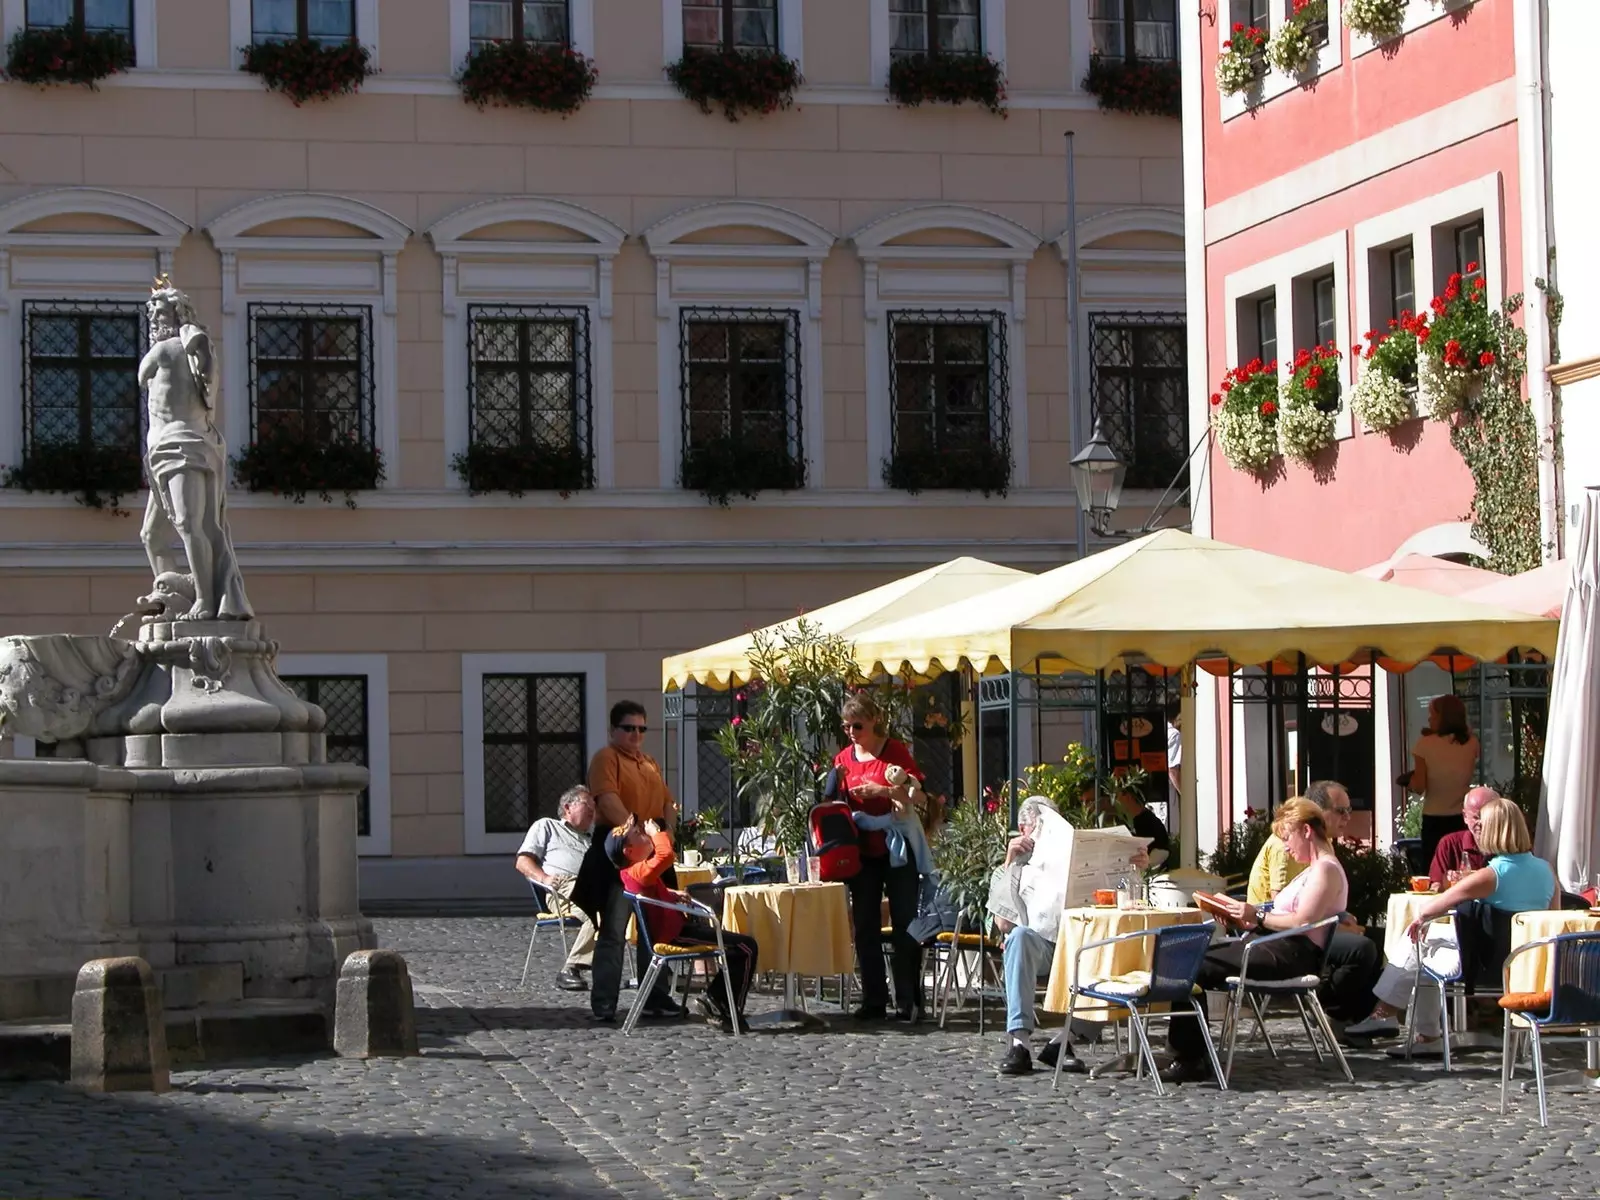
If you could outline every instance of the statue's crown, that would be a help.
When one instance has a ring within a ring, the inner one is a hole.
[[[168,273],[163,273],[154,280],[152,288],[152,295],[172,288],[173,284]]]

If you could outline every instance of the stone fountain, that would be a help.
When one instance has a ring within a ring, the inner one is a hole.
[[[299,699],[275,674],[276,647],[249,604],[234,554],[226,513],[227,450],[213,420],[216,370],[211,343],[184,294],[163,277],[150,298],[151,347],[138,368],[149,414],[145,464],[150,496],[141,535],[152,569],[153,587],[107,636],[35,635],[0,637],[0,730],[55,744],[54,757],[0,761],[0,1018],[38,1015],[18,1008],[52,1007],[61,987],[89,959],[135,954],[172,979],[206,974],[237,980],[237,999],[331,1003],[341,963],[350,952],[375,946],[370,923],[360,916],[357,892],[357,798],[369,778],[364,767],[326,763],[323,711]]]

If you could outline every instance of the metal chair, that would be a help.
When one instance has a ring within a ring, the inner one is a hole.
[[[960,962],[965,955],[975,953],[978,959],[978,977],[974,989],[978,1005],[980,1036],[986,1031],[986,987],[991,982],[1003,992],[1004,986],[999,967],[1004,943],[983,932],[963,930],[969,914],[963,912],[958,915],[955,930],[938,932],[928,945],[933,950],[936,987],[934,1001],[939,1027],[944,1029],[951,1009],[951,994],[953,990],[956,1010],[964,1008],[969,986],[959,978]]]
[[[536,940],[541,930],[553,928],[559,932],[563,948],[563,963],[570,952],[566,929],[580,927],[583,918],[571,915],[571,906],[565,901],[553,896],[548,888],[530,879],[528,882],[539,906],[530,935],[524,968],[519,986],[525,988]],[[567,912],[561,913],[552,910],[552,900]]]
[[[644,978],[640,982],[622,1030],[624,1036],[632,1032],[650,995],[661,970],[668,964],[689,963],[700,961],[715,962],[721,972],[728,998],[728,1013],[733,1015],[732,1030],[736,1037],[741,1034],[738,1007],[723,941],[721,918],[708,907],[692,900],[687,904],[678,904],[629,893],[640,936],[648,936],[647,906],[674,911],[706,920],[715,933],[715,944],[652,942],[652,958]],[[688,977],[686,973],[683,978],[683,998],[687,1001]]]
[[[1407,1013],[1409,1025],[1406,1032],[1405,1060],[1411,1061],[1417,1033],[1415,1028],[1418,998],[1424,985],[1424,979],[1438,990],[1443,1063],[1446,1073],[1452,1069],[1451,1022],[1451,985],[1461,982],[1464,976],[1462,955],[1457,941],[1453,970],[1436,958],[1430,962],[1425,952],[1428,942],[1427,932],[1430,927],[1454,922],[1454,912],[1431,918],[1421,926],[1422,936],[1416,943],[1413,979]],[[1435,946],[1442,948],[1446,943],[1436,941]]]
[[[1137,1062],[1148,1067],[1158,1095],[1166,1095],[1144,1023],[1150,1020],[1189,1018],[1198,1021],[1220,1091],[1228,1088],[1210,1033],[1203,1001],[1195,983],[1215,928],[1213,921],[1200,924],[1172,925],[1128,933],[1083,944],[1077,951],[1066,1022],[1070,1030],[1079,996],[1127,1009]],[[1135,972],[1117,979],[1082,982],[1082,957],[1087,951],[1146,937],[1155,939],[1150,970]],[[1057,1057],[1051,1088],[1058,1086],[1063,1055]],[[1174,1006],[1163,1014],[1151,1010],[1157,1004]],[[1187,1003],[1188,1012],[1176,1007]]]
[[[1313,1051],[1320,1062],[1325,1060],[1325,1053],[1318,1040],[1319,1033],[1326,1041],[1347,1080],[1353,1082],[1353,1075],[1317,996],[1332,939],[1332,931],[1341,919],[1335,915],[1313,923],[1255,938],[1245,944],[1238,974],[1227,979],[1230,999],[1224,1023],[1227,1051],[1223,1077],[1230,1081],[1242,1005],[1248,998],[1270,1054],[1277,1059],[1277,1050],[1266,1030],[1266,1013],[1273,999],[1282,996],[1294,999]],[[1324,929],[1329,931],[1328,942],[1323,945],[1318,970],[1286,979],[1272,980],[1249,977],[1250,953],[1260,946],[1296,936],[1307,936]]]
[[[1514,1071],[1517,1040],[1525,1034],[1530,1040],[1542,1127],[1549,1125],[1541,1037],[1546,1032],[1600,1029],[1600,931],[1565,933],[1531,942],[1512,950],[1503,967],[1503,993],[1500,1003],[1505,1010],[1500,1113],[1507,1112],[1507,1095]],[[1547,945],[1553,953],[1550,991],[1519,996],[1510,992],[1511,963],[1519,955]]]

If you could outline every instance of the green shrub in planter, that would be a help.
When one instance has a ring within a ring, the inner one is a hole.
[[[1006,116],[1006,91],[1003,73],[997,61],[984,54],[950,54],[946,55],[912,55],[895,58],[890,67],[888,90],[898,104],[913,107],[926,103],[959,104],[969,102],[980,104],[999,116]]]
[[[62,27],[22,28],[8,42],[4,78],[41,87],[56,84],[77,84],[95,91],[100,80],[134,66],[134,49],[126,38],[116,31],[88,30],[81,25],[72,24]]]
[[[1012,466],[1008,448],[1002,444],[950,449],[926,448],[900,448],[883,464],[883,479],[888,486],[914,494],[927,490],[941,489],[979,491],[985,496],[1006,495],[1011,480]]]
[[[304,432],[296,425],[281,425],[259,433],[256,440],[232,459],[237,482],[247,490],[287,496],[302,504],[312,492],[330,504],[334,492],[343,492],[346,507],[355,508],[354,492],[376,489],[385,474],[380,451],[353,438],[322,439]]]
[[[329,44],[306,39],[291,39],[247,45],[241,48],[241,71],[258,76],[269,90],[284,93],[298,107],[310,100],[326,100],[342,94],[353,94],[373,71],[370,64],[370,52],[360,42],[352,40]]]
[[[77,501],[86,507],[122,513],[121,502],[124,495],[140,490],[144,486],[142,454],[136,446],[83,445],[76,442],[35,442],[28,450],[21,464],[4,470],[0,486],[32,492],[76,493]]]
[[[587,101],[599,76],[592,60],[568,47],[548,46],[509,40],[483,44],[470,54],[456,80],[466,102],[479,106],[521,107],[564,116],[575,112]]]
[[[681,59],[666,68],[667,77],[676,89],[708,115],[719,105],[728,120],[736,122],[742,115],[763,115],[792,107],[794,92],[804,82],[797,63],[780,53],[763,51],[729,51],[688,48]]]
[[[467,482],[470,493],[503,492],[519,497],[527,491],[555,491],[564,495],[591,486],[588,458],[579,447],[552,447],[534,443],[509,446],[475,444],[452,459],[452,468]]]
[[[804,487],[805,466],[782,447],[743,445],[730,436],[695,443],[685,450],[681,466],[681,483],[684,488],[699,491],[714,503],[726,507],[734,494],[753,500],[761,490],[790,490]]]

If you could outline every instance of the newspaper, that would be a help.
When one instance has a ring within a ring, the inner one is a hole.
[[[1088,906],[1096,889],[1113,888],[1129,869],[1129,861],[1139,846],[1149,847],[1151,838],[1138,838],[1122,827],[1097,830],[1077,830],[1053,810],[1044,809],[1033,834],[1034,848],[1026,861],[998,869],[991,878],[987,908],[990,913],[1013,924],[1026,926],[1048,940],[1055,941],[1063,908]]]

